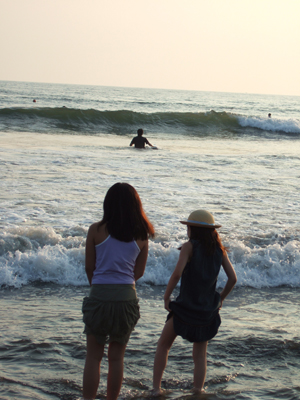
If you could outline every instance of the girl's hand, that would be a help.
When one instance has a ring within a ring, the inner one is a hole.
[[[164,305],[166,310],[169,312],[172,310],[169,308],[170,298],[169,298],[165,300],[164,301],[165,305]]]

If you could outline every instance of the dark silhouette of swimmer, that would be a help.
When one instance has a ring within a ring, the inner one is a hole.
[[[154,147],[146,138],[142,136],[143,134],[143,129],[139,129],[137,130],[138,136],[134,137],[131,142],[130,145],[130,146],[135,145],[135,148],[145,148],[145,146],[146,144],[152,147]]]
[[[268,117],[271,118],[271,113],[270,114],[269,112]]]
[[[36,103],[36,99],[34,99],[33,102]]]

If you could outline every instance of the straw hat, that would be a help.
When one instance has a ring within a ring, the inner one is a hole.
[[[213,215],[207,211],[203,210],[197,210],[192,212],[189,216],[187,220],[181,221],[180,220],[181,223],[186,225],[198,227],[215,228],[219,228],[222,226],[220,225],[216,225],[214,219]]]

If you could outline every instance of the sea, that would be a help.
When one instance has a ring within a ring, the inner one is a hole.
[[[222,323],[218,334],[208,345],[208,363],[204,399],[249,400],[300,399],[300,97],[269,95],[55,84],[0,81],[0,161],[1,165],[0,200],[0,400],[76,400],[82,397],[82,379],[86,350],[81,311],[82,299],[90,292],[84,266],[86,233],[90,224],[101,219],[103,199],[108,189],[116,182],[128,182],[138,190],[145,211],[155,228],[156,236],[149,243],[149,254],[144,276],[137,283],[141,317],[130,339],[125,356],[124,380],[119,399],[151,399],[153,361],[157,343],[167,315],[163,305],[164,290],[178,259],[178,247],[187,240],[186,227],[178,222],[198,208],[212,212],[216,222],[221,225],[219,232],[238,277],[237,285],[225,301],[221,313]],[[162,384],[165,399],[195,399],[190,391],[193,385],[192,345],[179,337],[171,349]],[[136,149],[128,145],[140,127],[144,130],[144,135],[156,148]],[[105,355],[101,368],[101,378],[97,399],[106,399],[107,359]],[[227,279],[222,270],[216,287],[221,291]]]

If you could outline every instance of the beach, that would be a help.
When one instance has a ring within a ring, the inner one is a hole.
[[[178,259],[178,248],[186,239],[186,228],[178,222],[196,209],[207,209],[214,214],[224,244],[229,247],[229,257],[237,273],[238,283],[221,310],[222,323],[217,336],[209,343],[206,393],[202,399],[300,399],[300,334],[299,310],[300,260],[299,144],[300,140],[299,97],[183,91],[173,91],[87,86],[0,82],[0,156],[1,168],[0,299],[2,324],[0,329],[1,399],[75,400],[80,398],[85,354],[81,304],[89,289],[84,269],[84,244],[89,225],[102,218],[102,202],[108,187],[117,182],[128,182],[137,189],[145,210],[156,230],[156,236],[149,244],[149,254],[145,274],[136,285],[142,314],[129,342],[125,357],[124,379],[120,399],[149,399],[155,348],[166,317],[162,299],[165,287]],[[169,355],[169,362],[163,378],[163,385],[169,399],[189,398],[192,385],[192,368],[191,345],[178,337]],[[144,128],[144,136],[159,149],[138,150],[128,147],[138,128]],[[104,359],[98,398],[104,398],[108,362]],[[221,270],[217,286],[220,291],[227,279]]]

